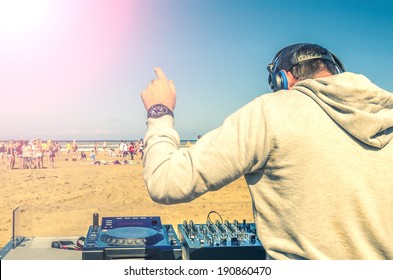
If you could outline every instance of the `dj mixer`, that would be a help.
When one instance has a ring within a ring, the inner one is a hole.
[[[225,222],[216,221],[215,223],[208,221],[204,224],[194,224],[193,221],[185,221],[177,226],[183,247],[183,259],[203,259],[236,260],[245,259],[249,260],[256,259],[265,259],[266,253],[256,234],[255,223],[247,223],[245,219],[241,224],[236,220],[232,223],[226,220]]]

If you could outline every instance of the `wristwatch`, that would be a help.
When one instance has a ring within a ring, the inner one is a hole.
[[[150,107],[147,112],[147,118],[159,118],[165,115],[169,115],[173,117],[174,117],[174,115],[172,111],[166,106],[162,104],[155,104]]]

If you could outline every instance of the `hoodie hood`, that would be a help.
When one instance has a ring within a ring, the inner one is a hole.
[[[356,138],[370,146],[374,147],[381,148],[390,142],[393,137],[393,94],[380,88],[372,83],[365,76],[348,72],[327,77],[314,79],[308,79],[297,83],[292,89],[302,92],[310,97],[337,123],[346,131]]]

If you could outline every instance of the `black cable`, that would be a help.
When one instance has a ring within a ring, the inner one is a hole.
[[[220,214],[217,212],[213,210],[208,213],[206,222],[207,224],[210,223],[214,224],[210,217],[211,214],[215,214],[218,215],[221,221],[222,224],[223,222],[223,220]]]

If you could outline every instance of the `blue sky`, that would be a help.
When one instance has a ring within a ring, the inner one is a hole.
[[[0,139],[28,139],[32,138],[53,139],[103,140],[140,139],[146,131],[146,114],[139,94],[154,77],[153,67],[160,66],[175,83],[177,91],[177,104],[175,112],[175,126],[182,139],[193,139],[220,125],[225,117],[258,96],[269,92],[266,67],[278,50],[290,44],[301,42],[317,43],[327,48],[340,58],[348,71],[364,74],[381,87],[393,92],[393,81],[390,68],[393,63],[392,49],[393,5],[390,1],[298,1],[184,0],[97,0],[43,1],[0,0],[0,76],[1,119]]]

